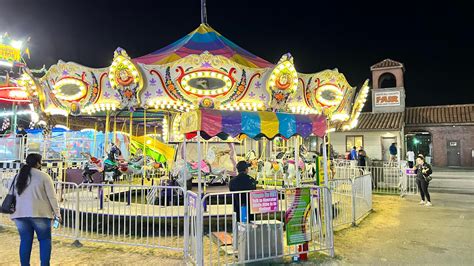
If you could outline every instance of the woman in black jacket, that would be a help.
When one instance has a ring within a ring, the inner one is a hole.
[[[426,163],[423,157],[422,156],[418,156],[416,160],[415,172],[416,174],[416,181],[421,197],[420,205],[428,206],[432,206],[428,189],[429,181],[427,178],[432,174],[432,169],[430,165]],[[426,200],[425,202],[425,198],[426,196]]]

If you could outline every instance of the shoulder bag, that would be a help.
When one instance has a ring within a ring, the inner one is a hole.
[[[10,187],[9,192],[6,196],[1,206],[0,213],[8,214],[12,214],[15,212],[16,208],[16,204],[15,187],[16,176],[15,176]]]

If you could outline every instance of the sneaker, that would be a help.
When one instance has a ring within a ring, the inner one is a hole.
[[[425,201],[421,200],[419,203],[419,205],[424,205],[427,203]]]
[[[430,207],[428,206],[432,206],[431,202],[427,201],[425,205],[425,206]]]

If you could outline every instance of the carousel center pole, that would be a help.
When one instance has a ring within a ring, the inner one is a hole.
[[[144,180],[146,176],[147,168],[146,169],[147,163],[146,147],[147,137],[147,130],[146,113],[146,108],[144,108],[144,133],[143,152],[144,160],[143,158],[144,166],[145,166],[143,171],[142,172],[142,185],[144,184]]]
[[[97,122],[95,122],[94,125],[93,142],[93,155],[97,157],[99,157],[97,151],[96,141],[97,137]]]
[[[13,124],[12,125],[12,135],[15,136],[16,136],[17,124],[17,106],[15,102],[12,105]]]
[[[206,4],[206,0],[201,0],[201,22],[202,24],[206,24],[207,26],[207,15]]]
[[[200,196],[198,197],[201,197],[202,191],[202,176],[201,169],[202,171],[201,162],[201,156],[202,158],[201,149],[201,144],[200,135],[200,131],[197,131],[197,146],[198,164],[198,192]]]
[[[110,111],[108,110],[106,110],[106,116],[104,138],[104,155],[108,154],[107,153],[108,139],[109,126],[110,118]]]
[[[114,117],[113,130],[113,140],[114,144],[116,142],[117,130],[117,117],[115,113]]]
[[[131,142],[133,130],[132,131],[133,127],[133,112],[130,112],[129,121],[129,139],[130,137],[129,145],[130,147],[128,148],[131,148]]]
[[[298,187],[300,186],[301,178],[299,170],[299,143],[298,136],[295,136],[294,139],[294,152],[295,160],[296,178],[296,186]]]
[[[183,175],[183,181],[184,191],[190,190],[193,188],[187,188],[187,163],[186,146],[186,135],[183,140],[183,147],[182,147],[184,164],[183,171],[181,174]]]
[[[326,187],[328,187],[329,184],[328,183],[329,180],[328,175],[328,171],[327,148],[326,149],[327,144],[326,140],[326,136],[324,136],[323,147],[323,158],[324,176],[324,182]]]

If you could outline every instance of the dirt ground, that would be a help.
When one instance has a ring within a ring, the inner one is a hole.
[[[128,246],[87,242],[82,242],[83,246],[78,248],[71,245],[72,241],[68,239],[53,237],[52,265],[146,265],[166,265],[168,266],[184,264],[182,260],[176,259],[177,255],[172,252],[159,252],[152,249],[140,247],[132,247]],[[19,265],[19,258],[18,254],[19,238],[18,234],[14,228],[0,228],[0,265]],[[39,246],[37,241],[34,242],[32,256],[30,265],[39,265]]]

